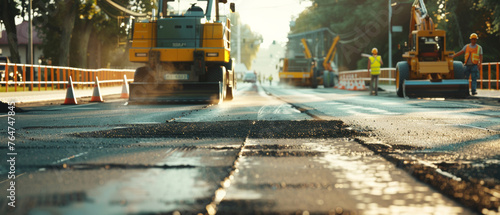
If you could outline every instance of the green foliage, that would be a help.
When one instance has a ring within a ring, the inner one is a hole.
[[[291,30],[291,34],[299,33],[325,27],[341,36],[339,53],[341,69],[366,69],[366,59],[360,58],[360,53],[369,53],[373,47],[377,47],[387,67],[388,59],[388,0],[379,1],[361,0],[311,0],[313,5],[300,14]],[[484,47],[484,62],[496,62],[500,53],[499,49],[500,33],[500,1],[496,0],[425,0],[426,6],[438,28],[442,29],[447,31],[447,50],[459,51],[465,44],[469,43],[469,35],[476,32],[481,39],[477,42]],[[393,56],[393,66],[400,60],[404,59],[400,56],[405,52],[404,44],[408,39],[408,24],[401,24],[405,30],[401,33],[393,32],[393,44],[392,48]],[[399,5],[393,8],[393,22],[401,21],[410,17],[409,7],[415,0],[391,0]],[[400,5],[407,5],[406,8]]]
[[[500,54],[500,48],[499,44],[500,38],[499,24],[500,20],[498,9],[500,9],[500,1],[492,0],[441,0],[437,1],[426,1],[429,11],[433,14],[432,18],[439,28],[447,31],[447,49],[457,52],[461,50],[464,46],[470,42],[469,37],[471,33],[476,33],[480,36],[478,42],[484,49],[484,62],[498,62]],[[462,60],[460,58],[455,60]]]
[[[334,1],[328,0],[312,0],[313,5],[305,11],[295,20],[295,24],[291,29],[291,33],[299,33],[320,28],[327,27],[333,32],[339,34],[341,39],[338,54],[340,58],[339,66],[343,69],[349,69],[366,68],[366,65],[360,66],[367,61],[362,59],[361,53],[369,53],[373,47],[377,47],[383,58],[387,58],[387,33],[388,21],[387,8],[388,4],[387,1],[353,0],[338,0]]]
[[[125,41],[127,36],[126,25],[121,25],[124,20],[122,17],[126,15],[111,6],[103,0],[77,0],[77,10],[74,27],[71,38],[69,65],[77,67],[88,67],[95,68],[100,66],[104,66],[122,64],[124,55],[126,51],[124,47],[119,46],[118,41]],[[40,35],[43,40],[42,48],[44,51],[44,57],[52,59],[53,65],[66,65],[59,61],[59,53],[62,48],[59,44],[62,35],[62,22],[66,19],[69,14],[58,4],[61,0],[56,1],[50,0],[37,0],[33,8],[38,15],[34,20],[34,24],[42,34]],[[130,5],[132,10],[144,13],[151,10],[152,7],[151,0],[112,0],[116,3],[123,5]]]
[[[15,63],[21,63],[20,58],[18,45],[17,34],[15,23],[15,17],[19,15],[22,12],[18,8],[18,1],[10,1],[2,0],[0,3],[0,20],[4,26],[7,34],[7,38],[9,41],[9,48],[11,55],[10,60]]]

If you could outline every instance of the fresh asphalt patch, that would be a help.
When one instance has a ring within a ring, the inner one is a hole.
[[[230,121],[208,122],[170,122],[165,124],[149,125],[131,125],[130,127],[107,130],[79,133],[74,134],[74,136],[85,138],[91,137],[92,138],[182,138],[186,139],[221,138],[284,138],[353,138],[362,134],[352,130],[341,121],[310,120],[308,121]]]

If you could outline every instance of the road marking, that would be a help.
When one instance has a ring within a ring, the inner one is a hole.
[[[487,131],[497,131],[493,129],[484,128],[476,126],[469,125],[463,124],[457,124],[455,125],[466,127],[474,128]]]
[[[433,168],[437,171],[436,172],[442,175],[457,181],[462,181],[462,179],[461,178],[454,175],[448,172],[442,170],[436,165],[430,162],[425,161],[418,159],[416,159],[419,163],[423,165],[428,167]]]
[[[45,109],[49,111],[61,110],[71,108],[79,108],[85,106],[95,105],[99,103],[88,103],[90,104],[75,105],[71,105],[63,107],[60,107]]]
[[[75,110],[99,110],[99,108],[90,107],[86,108],[84,107],[82,108],[75,108]]]
[[[345,104],[341,106],[336,109],[343,110],[348,110],[345,112],[352,114],[361,114],[360,112],[353,110],[355,109],[360,110],[366,114],[373,114],[392,115],[396,115],[399,113],[393,113],[382,109],[370,107],[368,107],[358,106]],[[326,104],[328,104],[337,105],[342,103],[331,102]]]
[[[22,173],[18,175],[15,177],[16,179],[20,177],[21,176],[26,174],[26,172],[25,172],[23,173]],[[7,181],[11,181],[11,179],[7,179],[0,182],[0,184],[1,184]]]
[[[84,155],[88,154],[88,152],[83,152],[75,155],[73,155],[69,157],[58,160],[52,163],[55,164],[56,164],[70,160]]]

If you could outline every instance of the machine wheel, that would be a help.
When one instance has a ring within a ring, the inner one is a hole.
[[[454,71],[454,79],[465,79],[465,69],[462,63],[458,61],[454,61],[453,63]]]
[[[329,75],[330,87],[335,87],[335,73],[333,72],[329,72]]]
[[[330,79],[330,75],[328,70],[325,70],[323,74],[323,84],[324,88],[329,88],[331,85]]]
[[[228,74],[230,73],[229,72],[225,74],[229,75],[228,79],[231,79],[233,84],[233,85],[231,88],[229,85],[229,80],[227,80],[226,95],[226,96],[225,100],[229,100],[227,101],[233,100],[233,94],[236,89],[236,82],[234,78],[234,72],[232,76]]]
[[[314,68],[313,74],[311,78],[311,87],[313,88],[317,88],[318,86],[318,81],[317,79],[318,75],[318,71],[315,69]]]
[[[233,87],[231,87],[227,86],[226,89],[226,95],[225,100],[230,101],[231,99],[232,101],[234,97],[233,96]]]
[[[211,66],[213,67],[209,67],[208,72],[209,73],[207,79],[208,82],[222,82],[222,99],[225,99],[227,94],[227,86],[226,71],[225,67],[221,66]]]
[[[396,88],[397,94],[399,97],[403,97],[403,85],[404,81],[409,79],[409,66],[407,62],[403,61],[399,62],[398,62],[396,66]]]
[[[151,72],[151,69],[148,67],[139,67],[141,68],[137,68],[134,74],[134,82],[154,82],[154,77]]]

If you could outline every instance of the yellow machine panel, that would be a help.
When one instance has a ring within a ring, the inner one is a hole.
[[[436,62],[420,62],[419,65],[419,72],[422,74],[436,73],[445,74],[449,73],[449,69],[448,62],[444,61],[438,61]]]
[[[156,47],[156,37],[155,39],[156,31],[156,23],[135,23],[134,28],[134,32],[133,36],[132,47],[142,47],[146,48],[151,47]]]
[[[225,39],[223,33],[223,27],[222,23],[206,23],[204,26],[203,40],[202,45],[203,43],[203,47],[224,47],[224,41]]]

